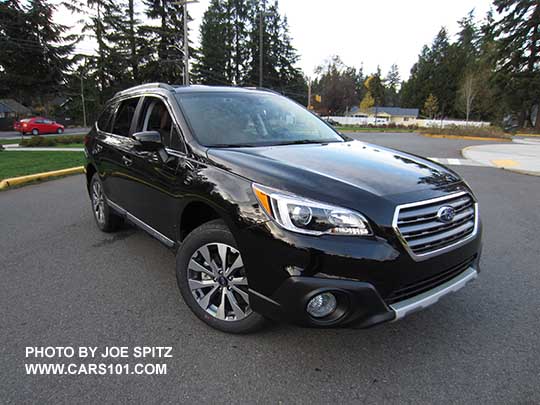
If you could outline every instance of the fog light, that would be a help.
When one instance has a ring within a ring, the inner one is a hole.
[[[306,310],[307,310],[308,314],[315,318],[321,318],[327,316],[335,311],[337,307],[337,301],[333,293],[328,292],[324,292],[315,296],[308,302]]]

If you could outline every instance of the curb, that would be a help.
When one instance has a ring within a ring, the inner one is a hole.
[[[496,168],[515,173],[527,175],[540,177],[540,173],[526,170],[510,168],[508,167],[499,166],[491,164],[489,166],[484,164],[484,167],[489,167]],[[466,153],[468,149],[475,147],[473,146],[469,146],[464,148],[461,150],[461,155],[465,158],[479,163],[483,163],[471,158],[472,157],[468,157]]]
[[[493,141],[502,142],[510,142],[513,140],[504,138],[489,137],[471,136],[449,135],[435,134],[421,133],[422,137],[423,136],[434,138],[460,139],[469,140]]]
[[[520,133],[516,133],[516,136],[529,137],[540,137],[540,134],[534,134]]]
[[[38,180],[42,180],[55,177],[82,173],[86,172],[84,166],[76,167],[58,170],[46,172],[23,176],[5,179],[0,182],[0,191],[16,185],[20,185]]]
[[[517,169],[512,169],[504,167],[501,167],[501,169],[511,172],[527,175],[540,177],[540,173],[536,172],[529,171],[525,170]]]

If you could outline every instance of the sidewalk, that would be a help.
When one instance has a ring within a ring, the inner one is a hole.
[[[462,150],[462,154],[465,158],[470,159],[488,166],[502,168],[511,171],[527,174],[540,176],[540,141],[535,139],[520,139],[512,143],[502,144],[479,145],[467,147]]]

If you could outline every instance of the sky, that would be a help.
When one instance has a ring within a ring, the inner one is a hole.
[[[394,62],[398,66],[402,79],[407,79],[412,66],[416,61],[423,45],[431,43],[440,28],[445,25],[451,35],[455,35],[458,29],[457,21],[464,17],[470,10],[474,9],[477,19],[483,19],[491,5],[492,0],[317,0],[279,0],[279,8],[281,13],[287,16],[293,43],[300,55],[299,65],[307,76],[312,76],[315,68],[332,55],[339,55],[345,64],[358,68],[363,66],[365,74],[375,72],[379,65],[384,76]],[[188,5],[189,11],[194,20],[190,23],[191,41],[199,44],[199,26],[204,12],[208,6],[209,0],[200,0],[200,2]],[[56,18],[58,22],[71,25],[76,19],[65,10],[60,10]],[[92,41],[87,41],[80,44],[80,51],[89,52],[93,47]]]

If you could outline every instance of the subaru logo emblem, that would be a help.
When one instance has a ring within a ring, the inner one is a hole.
[[[455,211],[453,207],[449,206],[443,206],[438,210],[437,215],[438,220],[442,222],[447,223],[452,222],[455,216]]]

